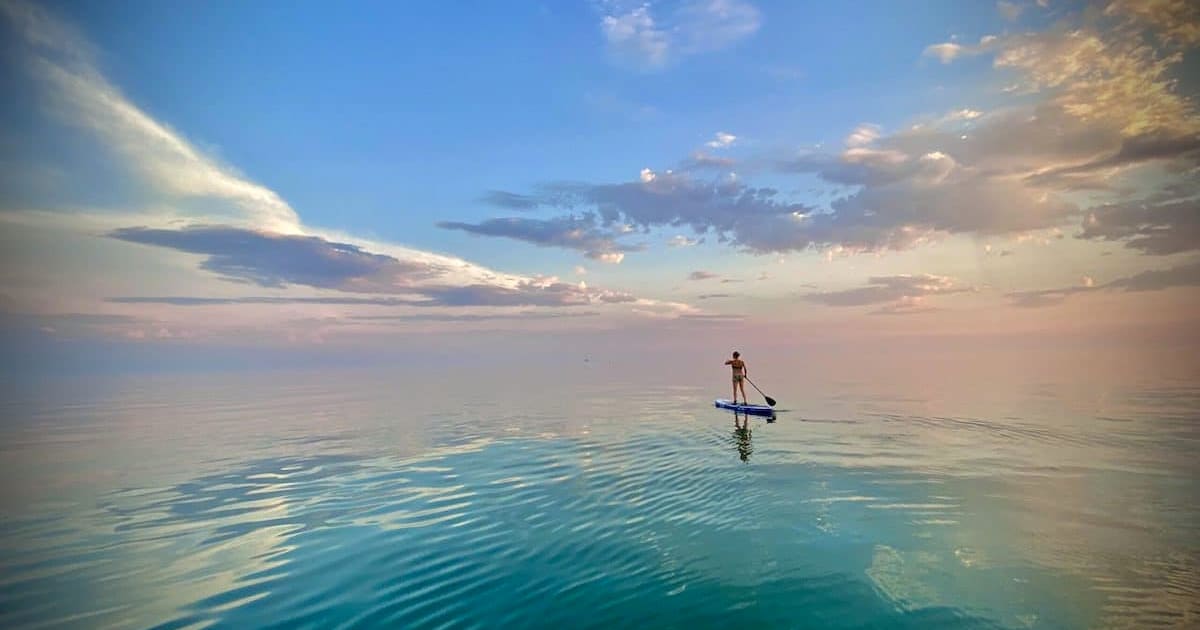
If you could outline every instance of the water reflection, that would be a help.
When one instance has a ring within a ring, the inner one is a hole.
[[[834,397],[806,399],[806,420],[755,428],[756,417],[734,412],[734,428],[701,390],[679,387],[650,391],[636,400],[602,388],[514,414],[495,391],[429,409],[403,405],[404,394],[371,382],[292,387],[270,397],[240,382],[176,397],[159,384],[94,403],[43,409],[18,445],[0,452],[2,471],[55,489],[54,496],[6,505],[0,561],[6,568],[0,625],[182,626],[620,626],[635,620],[646,626],[1039,628],[1184,626],[1200,612],[1200,567],[1195,548],[1200,520],[1193,493],[1197,392],[1140,394],[1132,405],[1072,417],[1045,387],[1038,400],[1052,413],[945,415],[920,413],[898,396],[871,400],[878,413],[838,413]]]
[[[752,431],[750,425],[750,415],[734,411],[734,429],[733,436],[736,442],[740,460],[745,463],[749,462],[750,456],[753,452],[752,442],[751,444]]]

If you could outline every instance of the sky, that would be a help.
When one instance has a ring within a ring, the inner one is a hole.
[[[106,366],[161,351],[245,358],[286,348],[316,361],[392,350],[509,354],[533,347],[603,353],[685,346],[723,354],[732,346],[760,352],[825,342],[864,349],[883,339],[922,347],[948,340],[984,348],[1083,339],[1099,344],[1194,343],[1200,303],[1200,116],[1197,112],[1200,5],[1185,0],[1033,1],[838,4],[720,0],[442,3],[91,3],[0,0],[0,91],[0,338],[13,354],[35,354],[60,367],[108,356]]]

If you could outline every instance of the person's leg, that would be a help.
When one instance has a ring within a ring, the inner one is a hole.
[[[738,383],[742,393],[742,398],[744,403],[748,404],[748,399],[744,388],[745,380],[744,376]]]
[[[737,400],[737,393],[738,383],[736,379],[735,379],[732,384],[733,388],[733,403],[736,404]]]

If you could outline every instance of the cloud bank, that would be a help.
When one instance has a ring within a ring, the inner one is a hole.
[[[1160,191],[1200,174],[1200,125],[1195,102],[1172,76],[1182,69],[1183,51],[1195,45],[1200,26],[1194,6],[1164,0],[1160,11],[1135,2],[1109,2],[1097,19],[1068,21],[1048,31],[987,36],[973,44],[954,41],[931,45],[925,52],[949,64],[968,56],[989,57],[996,72],[1011,82],[1012,102],[989,111],[961,107],[890,132],[875,124],[863,123],[846,135],[841,150],[804,150],[783,158],[758,157],[750,161],[780,176],[814,176],[836,194],[823,206],[768,186],[756,186],[727,171],[733,162],[700,152],[682,161],[682,172],[643,169],[637,178],[618,183],[554,182],[518,194],[526,209],[559,214],[553,221],[563,222],[581,212],[596,218],[593,229],[628,224],[644,230],[686,227],[698,236],[713,234],[718,242],[760,255],[830,248],[846,253],[904,250],[951,236],[1020,238],[1041,230],[1059,230],[1083,222],[1082,239],[1120,241],[1143,253],[1159,255],[1188,251],[1196,247],[1195,193],[1156,199],[1144,207],[1130,203],[1128,190],[1157,176]],[[736,136],[721,133],[707,143],[710,150],[732,144]],[[1016,19],[1019,5],[1005,4],[999,9]],[[487,222],[473,227],[485,232]]]
[[[282,235],[229,227],[194,226],[180,229],[121,228],[109,234],[112,238],[207,256],[199,267],[229,280],[280,289],[295,285],[346,292],[411,295],[414,299],[391,302],[336,302],[344,304],[380,304],[395,303],[418,306],[576,306],[597,303],[613,304],[634,302],[637,298],[625,293],[589,288],[584,283],[572,284],[560,282],[553,278],[520,279],[503,285],[483,283],[455,284],[448,281],[453,269],[430,263],[424,264],[368,252],[351,244],[328,241],[322,238]],[[219,303],[248,303],[237,300],[208,301],[173,298],[161,303],[188,304]]]
[[[72,230],[82,237],[98,232],[109,242],[128,243],[133,257],[135,245],[151,247],[172,256],[156,267],[163,276],[175,274],[174,285],[190,287],[194,295],[117,295],[94,308],[145,306],[253,305],[474,307],[574,307],[586,305],[623,305],[663,316],[693,311],[685,305],[638,298],[628,293],[562,282],[553,277],[511,274],[489,269],[459,258],[310,227],[281,195],[201,151],[178,132],[140,109],[98,70],[90,44],[40,6],[15,0],[0,1],[0,12],[14,36],[10,46],[50,104],[57,119],[92,135],[135,181],[143,204],[137,211],[9,211],[6,216],[16,228]],[[556,246],[576,246],[599,260],[613,261],[637,246],[618,245],[595,229],[553,241]],[[515,210],[531,209],[537,202],[514,194],[494,190],[485,195],[486,202]],[[75,264],[78,258],[57,256],[52,252],[32,252],[42,258],[14,261],[26,267]],[[533,230],[529,239],[550,239],[564,221],[545,226],[530,222],[519,227]],[[228,297],[239,285],[279,291],[280,295]],[[86,269],[69,269],[59,275],[87,283]],[[76,304],[80,291],[61,286],[60,299]],[[24,310],[55,309],[55,305],[21,303]],[[190,321],[196,327],[225,325],[215,321]],[[177,311],[157,310],[155,317],[173,317]],[[138,318],[140,311],[105,316]],[[295,295],[315,291],[323,295]],[[120,223],[134,216],[137,222]]]

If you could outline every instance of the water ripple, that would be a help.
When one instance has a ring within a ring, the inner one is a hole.
[[[418,406],[401,416],[380,411],[396,401],[375,384],[341,388],[279,385],[257,397],[243,387],[151,387],[29,411],[38,421],[7,429],[5,472],[19,469],[57,490],[54,497],[12,493],[1,521],[0,625],[7,627],[572,627],[655,626],[986,628],[1186,627],[1200,621],[1200,520],[1191,486],[1200,394],[1189,388],[1136,391],[1094,416],[950,415],[911,412],[926,399],[883,395],[870,404],[897,409],[842,416],[781,411],[775,423],[753,418],[746,429],[686,387],[617,395],[604,389],[514,415],[496,399],[467,400],[454,409]],[[1054,399],[1046,387],[1036,390],[1040,406]]]

